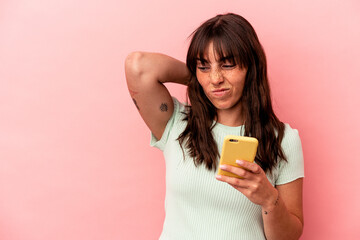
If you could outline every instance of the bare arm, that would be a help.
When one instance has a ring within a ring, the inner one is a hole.
[[[128,88],[131,96],[142,118],[156,138],[160,139],[165,129],[167,123],[173,112],[173,101],[168,91],[163,83],[168,82],[172,82],[186,85],[191,76],[191,74],[184,63],[171,57],[157,53],[135,52],[128,55],[125,62],[125,71]]]
[[[275,239],[279,240],[284,239],[288,240],[295,239],[299,239],[302,233],[303,227],[302,193],[303,178],[301,178],[292,182],[282,185],[277,186],[278,193],[279,197],[276,205],[272,202],[269,206],[263,207],[263,217],[265,234],[266,234],[268,240]],[[273,199],[269,201],[274,201],[274,197]]]

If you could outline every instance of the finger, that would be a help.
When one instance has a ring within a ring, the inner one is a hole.
[[[232,173],[242,178],[248,178],[250,173],[248,170],[238,167],[236,167],[229,165],[220,165],[220,169],[222,169],[224,171]]]
[[[225,176],[223,175],[216,175],[216,179],[220,181],[225,182],[229,184],[235,188],[240,188],[244,189],[248,188],[247,182],[243,180],[238,178]]]
[[[242,160],[236,160],[236,163],[240,166],[244,168],[245,168],[253,173],[257,174],[261,173],[262,169],[261,168],[258,164]]]

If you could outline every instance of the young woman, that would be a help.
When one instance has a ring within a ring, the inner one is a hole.
[[[254,30],[248,21],[236,14],[226,14],[217,16],[205,22],[193,33],[187,56],[186,64],[168,56],[156,53],[134,52],[127,57],[125,65],[126,77],[130,94],[140,114],[152,133],[151,145],[163,150],[166,163],[166,194],[165,205],[166,215],[160,239],[180,240],[191,239],[242,239],[246,240],[273,239],[298,239],[302,233],[303,225],[302,196],[302,186],[304,171],[302,149],[298,131],[279,121],[272,109],[265,54]],[[238,167],[226,165],[218,167],[219,155],[225,135],[242,135],[256,137],[259,142],[255,163],[237,160]],[[187,85],[189,104],[183,104],[171,96],[163,83],[170,82]],[[243,178],[236,178],[216,175],[217,167]]]

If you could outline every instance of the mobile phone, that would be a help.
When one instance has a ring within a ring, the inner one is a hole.
[[[220,165],[224,164],[239,167],[237,163],[236,165],[236,160],[243,160],[251,162],[254,162],[257,150],[258,144],[258,140],[253,137],[249,137],[229,135],[224,138],[224,140],[220,160]],[[239,176],[229,172],[221,170],[222,169],[218,168],[218,175],[222,175],[227,176],[241,178]]]

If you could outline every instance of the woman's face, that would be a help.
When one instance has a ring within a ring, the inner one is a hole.
[[[214,50],[212,41],[210,42],[204,55],[206,59],[203,63],[199,58],[197,61],[196,76],[206,95],[213,105],[219,110],[227,110],[240,109],[240,99],[242,95],[247,69],[241,67],[235,63],[231,62],[231,59],[220,59]]]

